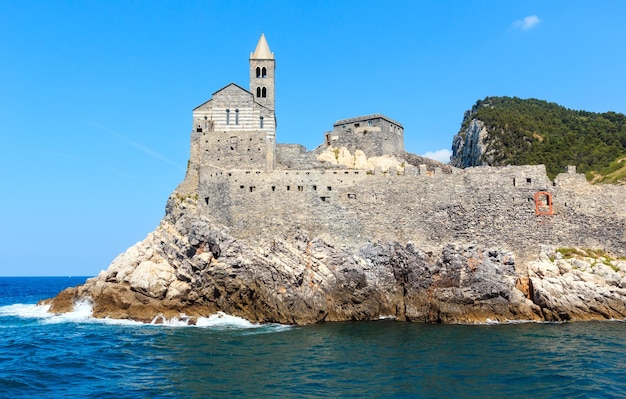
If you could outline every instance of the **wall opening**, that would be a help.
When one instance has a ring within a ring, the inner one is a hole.
[[[263,67],[262,69],[261,76],[262,78],[266,78],[267,76],[267,72],[266,67]]]
[[[330,201],[330,197],[324,196],[320,197],[320,199],[324,202],[328,202]]]
[[[539,191],[534,194],[535,212],[537,216],[544,215],[553,215],[553,207],[552,194],[548,192],[544,191]]]
[[[261,71],[260,67],[256,67],[256,78],[259,78],[261,75]]]
[[[298,191],[301,192],[303,191],[303,186],[297,186]]]
[[[330,191],[332,191],[332,187],[331,186],[327,186],[327,190]]]
[[[347,194],[348,199],[356,199],[356,194],[352,194],[351,193]]]
[[[207,206],[209,203],[209,197],[205,197],[204,199]]]

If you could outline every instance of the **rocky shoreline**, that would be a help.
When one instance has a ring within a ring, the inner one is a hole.
[[[158,319],[180,318],[193,325],[197,317],[205,317],[222,312],[252,321],[304,325],[325,321],[374,320],[389,316],[401,321],[444,323],[482,323],[492,321],[560,321],[622,319],[626,317],[626,261],[577,257],[566,260],[551,248],[542,248],[540,257],[523,268],[517,267],[514,254],[502,248],[488,248],[474,244],[447,244],[438,252],[420,250],[414,243],[370,242],[360,246],[334,245],[318,237],[310,237],[306,231],[261,242],[254,247],[230,235],[227,227],[215,223],[197,211],[195,200],[188,198],[183,201],[170,201],[166,216],[156,230],[115,259],[108,269],[80,286],[66,289],[54,298],[43,302],[51,305],[49,310],[55,313],[70,312],[76,302],[87,300],[93,304],[93,317],[127,319],[148,322]]]

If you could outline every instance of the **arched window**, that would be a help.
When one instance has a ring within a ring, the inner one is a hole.
[[[263,86],[261,93],[261,97],[265,98],[267,94],[266,88],[264,87]]]
[[[228,109],[226,109],[226,125],[229,125],[230,119],[230,110]]]
[[[261,71],[260,67],[257,67],[256,70],[256,78],[259,78],[261,75]]]
[[[260,118],[260,128],[263,129],[264,125],[264,118],[262,115]]]
[[[262,72],[261,74],[262,78],[266,78],[267,72],[266,67],[264,67],[262,68]]]
[[[237,108],[235,111],[235,125],[238,125],[239,119],[239,111]]]
[[[257,87],[256,94],[257,98],[260,97],[261,97],[261,88],[259,87]]]

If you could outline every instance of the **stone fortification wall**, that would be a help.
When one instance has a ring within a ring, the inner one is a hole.
[[[520,260],[533,258],[540,245],[601,247],[614,252],[623,251],[626,246],[626,206],[623,201],[624,188],[605,187],[601,196],[595,189],[581,190],[577,181],[573,188],[564,177],[555,185],[548,179],[542,166],[524,166],[499,168],[471,168],[456,174],[432,173],[421,175],[402,175],[369,171],[347,170],[276,171],[268,174],[260,170],[240,171],[206,171],[201,173],[199,192],[201,210],[218,222],[229,226],[231,233],[252,243],[298,234],[320,236],[336,244],[360,244],[371,240],[415,242],[422,247],[436,249],[449,242],[473,242],[508,248],[514,251]],[[550,191],[553,195],[555,214],[551,216],[536,216],[534,194],[539,191]]]

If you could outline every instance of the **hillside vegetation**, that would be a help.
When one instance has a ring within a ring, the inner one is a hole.
[[[588,179],[601,182],[615,182],[626,179],[626,115],[613,112],[599,113],[571,110],[557,104],[535,99],[525,99],[505,97],[488,97],[478,101],[464,122],[464,127],[474,118],[481,120],[487,126],[490,133],[485,141],[494,154],[493,165],[545,164],[551,178],[564,171],[566,165],[576,165],[579,173],[586,173]]]

